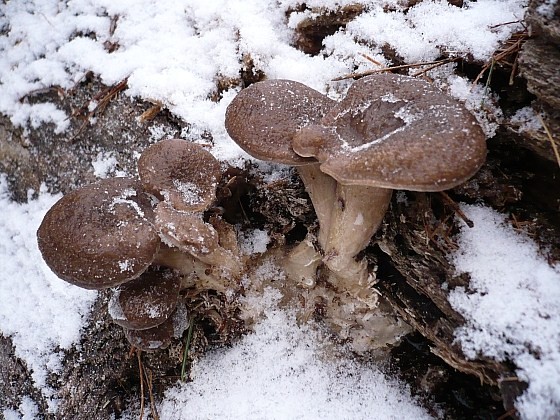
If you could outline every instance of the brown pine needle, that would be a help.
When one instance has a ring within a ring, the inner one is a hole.
[[[447,59],[430,62],[424,62],[408,64],[389,67],[378,69],[367,70],[363,72],[347,74],[336,78],[332,79],[332,81],[339,81],[351,78],[358,78],[374,74],[396,70],[419,67],[427,65],[427,66],[434,65],[441,65],[446,63],[457,59],[458,58],[451,59],[447,58]]]
[[[381,63],[376,60],[375,60],[371,57],[363,53],[359,53],[362,57],[376,65],[381,66],[382,66],[382,63]]]
[[[473,87],[481,79],[488,70],[493,68],[494,64],[507,65],[511,66],[512,68],[510,75],[510,85],[513,84],[513,79],[517,69],[517,56],[523,44],[529,36],[527,31],[524,31],[513,34],[511,38],[504,44],[504,47],[496,51],[490,59],[483,67],[473,82]],[[506,60],[511,54],[516,54],[512,63]]]
[[[138,349],[136,352],[137,356],[139,369],[140,383],[140,391],[141,395],[140,402],[140,414],[139,419],[141,420],[143,419],[144,409],[144,380],[143,365],[141,359],[141,350]]]
[[[460,208],[458,204],[446,193],[440,190],[440,194],[444,200],[454,211],[467,225],[470,229],[474,227],[474,222],[468,218]]]
[[[545,131],[552,146],[557,162],[560,168],[560,153],[557,146],[555,141],[548,127],[545,123],[544,120],[541,115],[538,115],[539,120]]]

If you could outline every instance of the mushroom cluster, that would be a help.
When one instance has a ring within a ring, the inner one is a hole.
[[[180,336],[186,325],[185,307],[180,304],[180,290],[191,286],[222,291],[236,286],[236,280],[243,269],[236,243],[230,239],[235,235],[232,227],[215,215],[207,223],[202,215],[214,202],[216,189],[221,173],[219,162],[207,151],[199,146],[180,139],[162,140],[147,148],[138,161],[139,180],[124,177],[107,179],[82,187],[67,194],[47,212],[37,232],[38,244],[44,260],[54,273],[67,282],[88,289],[113,288],[108,310],[114,321],[125,329],[125,334],[132,345],[143,350],[153,350],[166,347],[173,336]]]
[[[390,73],[365,77],[353,83],[342,101],[336,102],[303,84],[287,80],[267,80],[253,84],[239,93],[227,108],[225,126],[231,138],[250,154],[259,159],[296,166],[313,204],[319,224],[316,247],[309,236],[290,253],[286,265],[287,273],[308,287],[314,287],[317,268],[323,263],[330,273],[329,282],[340,292],[377,306],[377,298],[369,286],[373,279],[368,270],[366,261],[357,258],[376,232],[389,206],[393,189],[430,192],[453,188],[473,176],[485,161],[486,151],[485,135],[474,118],[463,105],[424,80]]]

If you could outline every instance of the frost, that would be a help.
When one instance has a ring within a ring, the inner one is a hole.
[[[270,238],[267,232],[263,230],[258,229],[255,229],[242,232],[238,235],[239,247],[242,254],[247,255],[251,255],[266,252],[268,243],[270,242]]]
[[[538,117],[533,107],[528,106],[520,109],[510,118],[510,123],[518,128],[519,132],[535,132],[540,130],[543,128],[542,124]]]

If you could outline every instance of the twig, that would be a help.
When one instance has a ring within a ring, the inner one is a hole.
[[[116,95],[127,87],[127,82],[128,78],[125,79],[113,86],[108,89],[106,89],[101,92],[92,99],[97,102],[95,108],[87,113],[85,117],[85,120],[79,128],[77,132],[72,136],[71,141],[73,142],[76,138],[83,130],[89,121],[89,119],[96,115],[98,113],[103,113],[109,103]]]
[[[149,370],[149,376],[147,373],[145,369],[144,371],[144,375],[146,376],[146,380],[148,388],[149,397],[150,399],[151,413],[154,420],[159,420],[159,416],[157,410],[153,393],[153,379],[152,372],[153,371]]]
[[[511,21],[494,25],[493,25],[488,28],[493,29],[494,29],[499,27],[512,24],[520,23],[523,21],[519,20],[515,20],[517,21]]]
[[[453,62],[457,61],[460,59],[457,57],[453,57],[455,58],[450,58],[442,60],[438,63],[432,65],[428,67],[427,68],[413,74],[412,73],[412,77],[416,77],[424,74],[440,66]]]
[[[139,369],[140,383],[140,389],[141,393],[140,404],[141,404],[140,409],[140,414],[139,419],[141,420],[143,419],[144,409],[144,382],[143,369],[143,365],[141,359],[141,350],[137,349],[136,351],[138,362]]]
[[[446,193],[442,191],[440,191],[440,195],[442,196],[444,200],[454,211],[467,225],[470,229],[474,227],[474,222],[468,218],[460,208],[458,204]]]
[[[376,65],[381,66],[383,64],[375,60],[369,56],[363,53],[359,53],[362,57]]]
[[[451,60],[455,60],[458,58],[451,59],[447,58],[447,59],[430,62],[425,62],[408,64],[389,67],[378,69],[367,70],[363,72],[357,73],[352,73],[345,75],[332,79],[332,81],[339,81],[351,78],[358,78],[378,73],[389,72],[395,70],[418,67],[426,65],[440,65],[450,61]]]
[[[528,38],[528,33],[525,31],[515,33],[504,45],[510,45],[497,51],[483,67],[473,82],[473,87],[483,76],[488,69],[493,70],[494,64],[507,64],[513,67],[510,76],[510,85],[512,83],[515,72],[517,69],[517,59],[518,53],[526,39]],[[514,53],[516,53],[513,63],[506,63],[505,58]]]
[[[545,123],[544,120],[540,114],[539,113],[538,117],[551,143],[557,162],[560,168],[560,154],[557,146],[548,127]]]

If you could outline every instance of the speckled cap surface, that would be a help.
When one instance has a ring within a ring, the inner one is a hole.
[[[215,199],[215,192],[221,173],[220,165],[213,155],[198,144],[179,139],[168,139],[157,142],[146,149],[142,154],[138,163],[138,170],[141,181],[146,191],[167,202],[177,209],[187,211],[205,211]]]
[[[291,141],[297,131],[301,128],[313,123],[317,123],[336,102],[317,91],[301,83],[288,80],[277,79],[258,82],[244,89],[236,96],[228,107],[226,112],[225,125],[228,133],[231,137],[241,148],[254,157],[262,160],[293,165],[300,165],[317,162],[316,160],[299,156],[292,150]]]
[[[458,101],[445,94],[425,80],[394,74],[386,73],[369,76],[356,81],[350,88],[346,97],[329,111],[320,122],[301,129],[294,138],[292,146],[297,153],[304,157],[315,157],[321,164],[320,169],[343,184],[423,191],[438,191],[454,187],[472,177],[484,162],[486,155],[485,136],[481,128],[469,111]]]
[[[152,262],[159,249],[160,239],[152,224],[153,215],[148,196],[142,192],[142,187],[137,181],[127,178],[110,178],[72,191],[59,200],[46,214],[37,232],[38,244],[44,259],[53,272],[67,282],[89,289],[99,289],[116,286],[135,278],[145,271]]]

